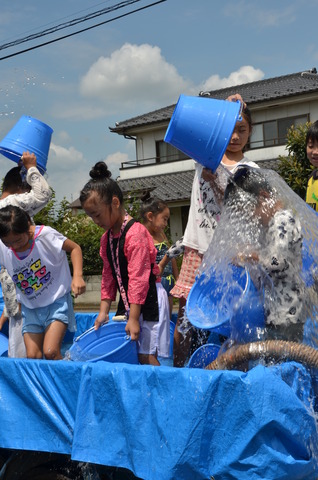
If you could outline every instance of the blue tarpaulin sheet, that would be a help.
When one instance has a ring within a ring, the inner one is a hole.
[[[318,434],[312,402],[313,398],[311,377],[303,366],[293,363],[272,367],[258,366],[246,373],[235,371],[208,371],[199,369],[144,366],[102,362],[91,363],[0,358],[0,447],[25,450],[47,451],[68,454],[75,460],[130,469],[137,477],[147,480],[181,480],[220,479],[314,480],[318,477],[317,462]]]

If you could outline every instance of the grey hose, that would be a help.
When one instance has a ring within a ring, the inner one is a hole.
[[[318,368],[318,350],[305,344],[278,340],[269,340],[267,341],[256,342],[233,346],[219,356],[204,369],[211,370],[230,370],[251,360],[255,360],[262,358],[268,361],[295,361],[312,368]]]

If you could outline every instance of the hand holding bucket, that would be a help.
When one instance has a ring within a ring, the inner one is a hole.
[[[165,136],[164,141],[174,146],[193,159],[214,172],[219,165],[230,141],[236,122],[241,119],[241,112],[243,105],[239,102],[220,100],[204,97],[199,97],[180,95],[179,99],[172,116]]]
[[[46,171],[46,167],[53,129],[41,121],[29,116],[22,116],[20,119],[0,143],[0,153],[14,162],[19,163],[24,152],[27,151],[34,153],[37,159],[37,167],[42,174]]]

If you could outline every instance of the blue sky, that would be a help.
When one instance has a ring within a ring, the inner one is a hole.
[[[6,135],[22,115],[30,115],[50,125],[54,130],[48,162],[48,181],[55,191],[59,201],[65,196],[70,202],[77,198],[80,190],[88,179],[91,166],[99,160],[105,160],[116,179],[120,162],[136,159],[134,143],[110,132],[108,127],[120,121],[175,103],[180,94],[195,95],[201,90],[209,90],[256,80],[278,76],[318,67],[318,45],[317,34],[318,0],[234,0],[168,0],[152,7],[44,47],[0,61],[0,139]],[[1,0],[0,45],[119,3],[119,1],[67,0],[41,1]],[[106,20],[155,2],[155,0],[141,0],[131,5],[83,24],[34,41],[0,51],[1,57]],[[14,163],[0,155],[1,178]]]

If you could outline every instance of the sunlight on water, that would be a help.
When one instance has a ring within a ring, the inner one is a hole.
[[[318,276],[318,216],[310,207],[293,192],[276,172],[265,169],[242,168],[226,189],[224,207],[211,244],[202,261],[197,282],[200,286],[197,301],[197,315],[204,328],[215,327],[230,321],[232,331],[231,336],[239,341],[272,338],[299,341],[303,340],[313,346],[318,346],[316,316]],[[254,326],[256,314],[265,318],[265,330],[261,328],[262,324],[261,320]],[[262,304],[264,311],[257,310],[257,303]]]

